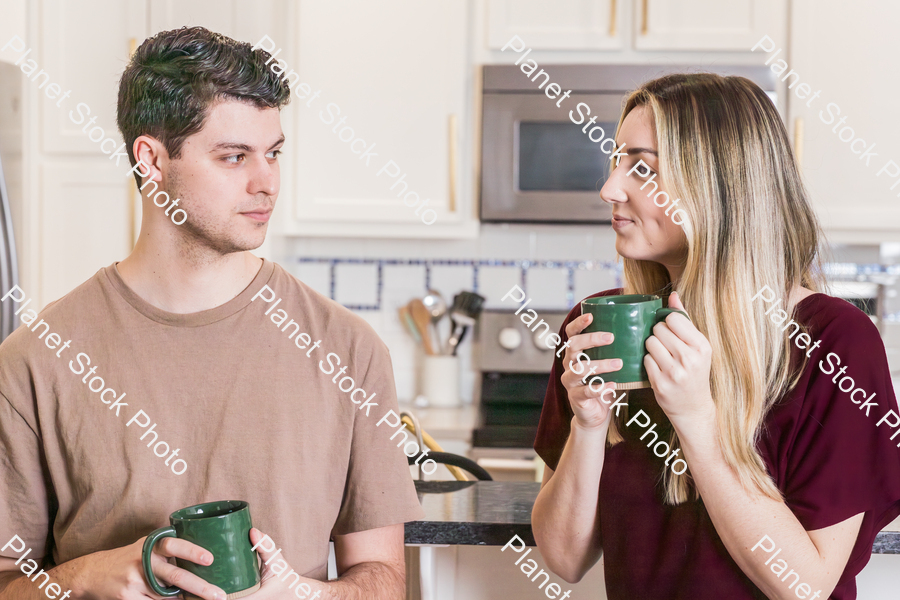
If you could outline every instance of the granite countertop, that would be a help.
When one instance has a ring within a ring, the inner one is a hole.
[[[423,520],[407,523],[405,527],[405,540],[407,544],[460,545],[504,545],[516,534],[530,546],[535,545],[530,520],[531,511],[540,487],[540,483],[520,482],[469,481],[423,482],[416,481],[415,486],[426,515]],[[882,531],[877,535],[873,548],[874,554],[900,554],[900,531]]]

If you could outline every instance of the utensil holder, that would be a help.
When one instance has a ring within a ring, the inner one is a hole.
[[[459,360],[457,356],[437,355],[427,355],[422,357],[419,374],[419,393],[425,396],[429,407],[457,407],[462,405],[459,394]]]

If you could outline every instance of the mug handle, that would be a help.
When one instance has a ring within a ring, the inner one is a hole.
[[[158,540],[167,537],[177,537],[174,528],[170,526],[158,529],[147,536],[143,546],[142,555],[142,562],[144,573],[150,587],[154,593],[167,597],[174,597],[183,592],[180,588],[174,586],[168,587],[163,587],[156,578],[152,570],[151,563],[151,556],[153,548]]]
[[[664,320],[668,315],[674,313],[679,313],[683,315],[690,320],[689,316],[683,311],[678,309],[670,308],[658,308],[655,313],[656,321],[655,325]]]

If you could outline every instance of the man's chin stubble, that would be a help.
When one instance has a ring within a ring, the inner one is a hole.
[[[260,247],[264,243],[267,223],[260,223],[262,231],[258,230],[245,237],[240,237],[225,231],[212,231],[208,228],[192,223],[188,220],[182,227],[179,243],[180,254],[193,262],[213,262],[230,254],[252,250]]]

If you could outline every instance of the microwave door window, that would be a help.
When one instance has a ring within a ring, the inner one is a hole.
[[[600,149],[602,136],[595,143],[576,125],[570,122],[550,122],[522,121],[518,124],[518,146],[517,185],[519,191],[599,191],[607,179],[610,157]],[[608,134],[614,134],[617,122],[598,122],[593,126],[599,126]]]

